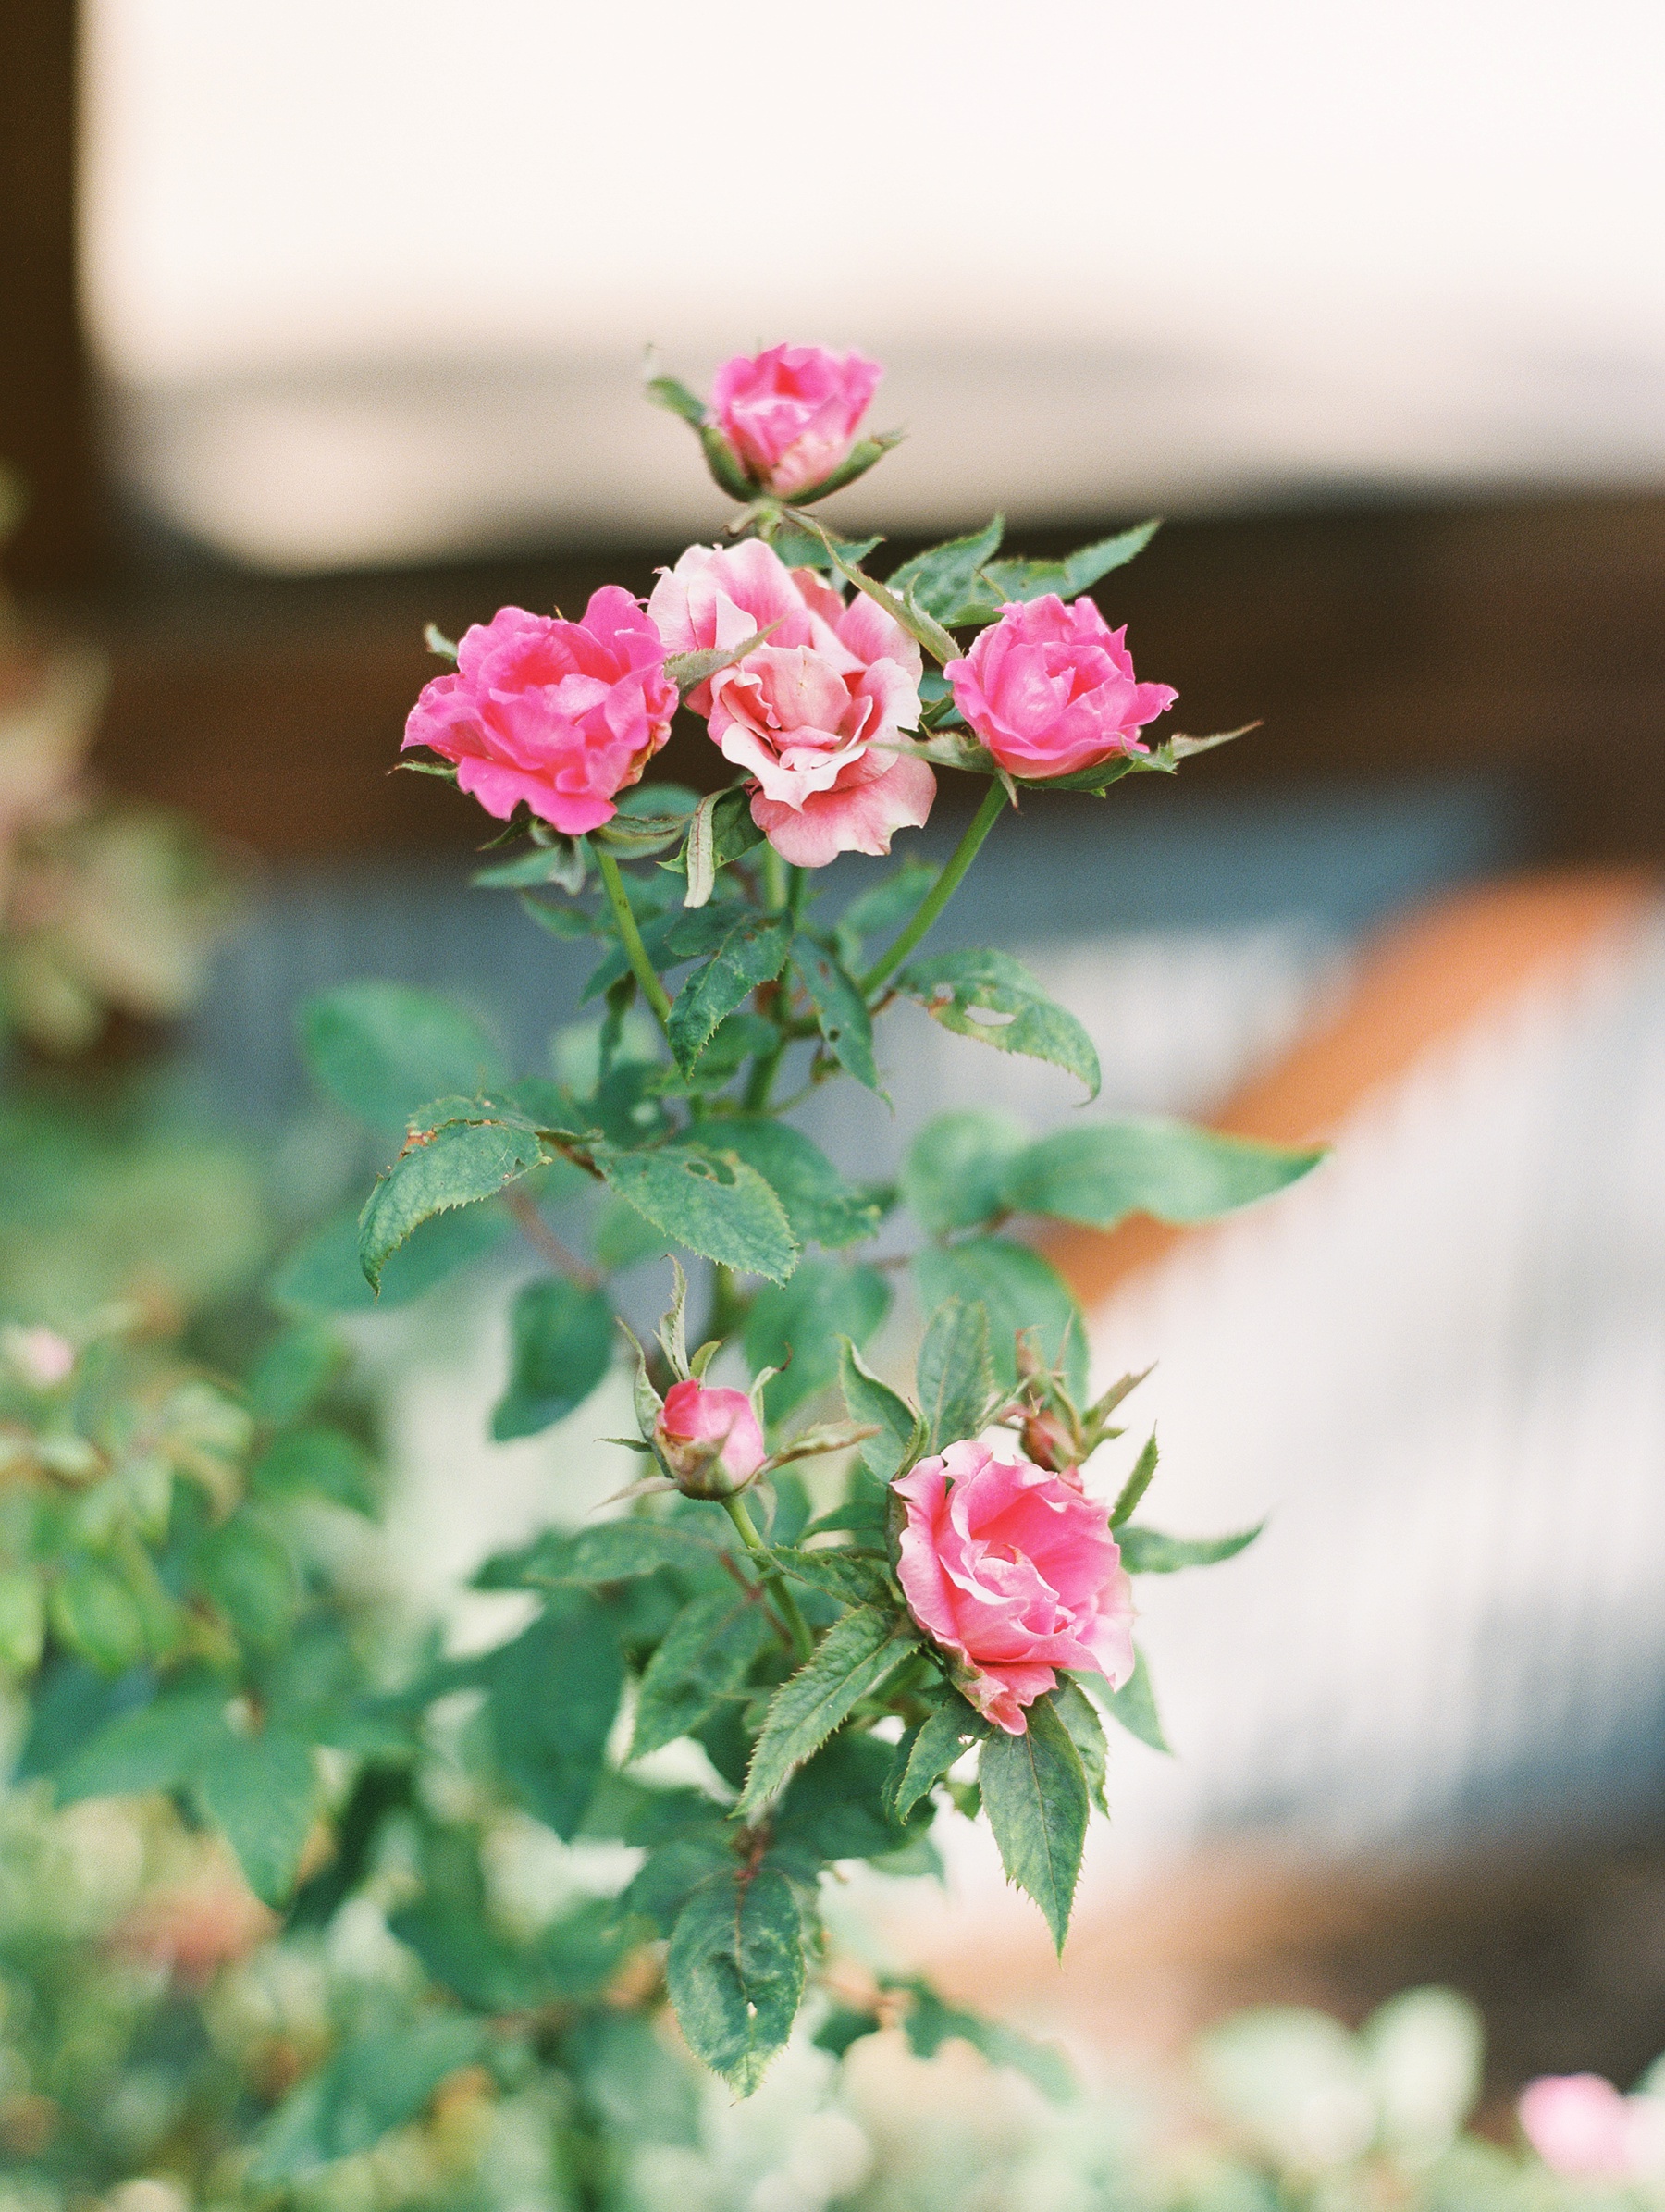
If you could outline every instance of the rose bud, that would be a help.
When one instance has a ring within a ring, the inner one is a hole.
[[[711,390],[711,417],[748,475],[762,489],[790,499],[822,482],[845,460],[855,441],[857,431],[882,376],[882,367],[858,353],[836,354],[820,347],[780,345],[751,357],[736,356],[719,368]]]
[[[1019,1433],[1025,1456],[1042,1470],[1068,1476],[1072,1480],[1079,1481],[1076,1471],[1082,1452],[1068,1423],[1053,1407],[1030,1406],[1026,1412]]]
[[[1112,632],[1090,597],[1080,597],[1069,608],[1054,593],[1030,601],[1005,605],[999,621],[980,633],[965,657],[947,662],[944,673],[953,686],[955,705],[1000,765],[1015,777],[1037,781],[1073,774],[1119,754],[1145,753],[1137,733],[1173,704],[1178,694],[1169,686],[1137,682],[1125,643],[1126,627]]]
[[[763,1433],[749,1395],[738,1390],[709,1387],[695,1379],[675,1383],[668,1392],[655,1422],[654,1441],[666,1468],[686,1495],[717,1500],[744,1489],[769,1456]]]
[[[616,793],[635,783],[668,736],[679,695],[663,670],[666,645],[633,594],[610,585],[594,593],[580,623],[536,615],[515,607],[501,608],[489,624],[471,626],[459,643],[457,672],[426,685],[408,720],[401,749],[420,745],[456,763],[458,785],[497,818],[508,820],[520,801],[557,830],[578,836],[612,818]]]
[[[980,1441],[965,1440],[921,1462],[892,1486],[906,1507],[897,1573],[912,1615],[938,1645],[961,1662],[961,1687],[984,1717],[1010,1735],[1027,1734],[1024,1708],[1056,1686],[1058,1668],[1096,1671],[1119,1689],[1134,1672],[1132,1588],[1107,1525],[1109,1508],[1058,1475],[1025,1462],[1008,1464]]]

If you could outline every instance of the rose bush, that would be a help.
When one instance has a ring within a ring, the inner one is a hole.
[[[1027,1732],[1023,1709],[1056,1687],[1059,1668],[1090,1670],[1119,1690],[1134,1672],[1132,1588],[1108,1526],[1108,1506],[1087,1498],[1076,1483],[1026,1462],[1007,1463],[980,1442],[962,1440],[922,1461],[892,1486],[906,1506],[896,1571],[911,1613],[935,1642],[964,1663],[959,1685],[980,1712],[1008,1735]]]
[[[1173,704],[1178,694],[1167,685],[1137,682],[1123,627],[1112,631],[1091,599],[1082,596],[1069,607],[1054,592],[1026,602],[1005,605],[997,622],[981,632],[967,655],[949,661],[944,669],[957,709],[1003,768],[1014,776],[1037,781],[1074,774],[1120,754],[1144,753],[1139,732]]]
[[[725,757],[757,779],[749,811],[777,850],[793,865],[820,868],[845,850],[884,856],[896,828],[923,826],[935,796],[935,778],[928,763],[896,750],[901,737],[919,724],[921,656],[918,643],[870,599],[858,594],[850,603],[811,570],[789,571],[771,547],[756,539],[733,549],[691,547],[656,584],[648,610],[672,652],[731,649],[767,630],[767,640],[689,692],[688,705],[708,719],[709,735]]]
[[[571,835],[591,832],[613,817],[617,793],[635,783],[668,737],[678,693],[664,671],[665,647],[634,596],[610,585],[593,593],[581,622],[542,617],[511,606],[465,632],[457,649],[457,672],[426,684],[407,722],[402,748],[425,747],[456,765],[458,785],[499,819],[507,820],[523,802],[536,818]]]
[[[715,373],[710,415],[746,472],[761,488],[783,499],[802,495],[827,478],[846,458],[883,373],[879,365],[855,351],[840,355],[820,347],[783,344],[751,356],[734,356]]]

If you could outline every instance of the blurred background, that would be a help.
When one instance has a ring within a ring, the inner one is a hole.
[[[1167,526],[1099,596],[1189,730],[1264,726],[1187,772],[1007,822],[950,921],[954,935],[1012,946],[1093,1030],[1111,1106],[1338,1143],[1333,1164],[1276,1209],[1182,1244],[1141,1229],[1060,1244],[1107,1376],[1155,1357],[1168,1525],[1273,1526],[1242,1562],[1147,1598],[1147,1638],[1177,1761],[1128,1744],[1070,1965],[1061,1979],[975,1849],[911,1933],[948,1981],[971,1914],[1017,2010],[1116,2045],[1166,2045],[1245,1997],[1316,1997],[1352,2018],[1409,1980],[1445,1978],[1482,2000],[1503,2075],[1578,2064],[1633,2073],[1665,2043],[1665,939],[1655,880],[1665,848],[1665,17],[1631,0],[1335,8],[1314,0],[849,4],[831,19],[754,1],[611,10],[458,0],[11,0],[0,19],[0,452],[20,484],[0,815],[68,784],[185,813],[242,893],[239,921],[175,848],[98,849],[74,931],[12,980],[23,1060],[84,1042],[59,987],[66,973],[118,1010],[103,1062],[168,1043],[168,1093],[301,1186],[325,1152],[292,1049],[291,1009],[304,993],[365,972],[457,989],[523,1054],[577,1001],[584,958],[465,885],[479,822],[426,778],[388,776],[431,619],[450,636],[503,602],[574,608],[603,579],[634,587],[725,516],[683,426],[640,403],[643,347],[697,388],[723,355],[786,337],[863,348],[888,365],[873,419],[909,440],[832,512],[904,551],[1005,510],[1015,547],[1039,553],[1159,512]],[[477,1318],[416,1308],[364,1341],[391,1383],[410,1573],[442,1591],[545,1510],[582,1437],[484,1445],[499,1297]],[[1046,1121],[1069,1111],[1063,1078],[1017,1075],[921,1021],[898,1043],[894,1102],[815,1133],[873,1174],[933,1111],[973,1097]],[[699,785],[717,763],[701,735],[678,733],[666,769]],[[947,777],[922,853],[947,851],[961,798]]]

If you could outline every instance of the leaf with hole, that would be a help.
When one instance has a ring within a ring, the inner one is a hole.
[[[941,1026],[1000,1050],[1046,1061],[1075,1076],[1086,1086],[1090,1097],[1097,1095],[1101,1080],[1098,1058],[1091,1039],[1078,1019],[1050,999],[1029,970],[1007,954],[991,949],[948,951],[909,963],[895,979],[894,989],[920,1004]]]
[[[740,1867],[709,1876],[692,1892],[676,1921],[666,1960],[667,1985],[677,2021],[691,2050],[743,2096],[750,2096],[791,2032],[804,1989],[805,1965],[801,1915],[792,1885],[782,1872],[764,1865],[754,1872]]]
[[[783,1207],[768,1182],[735,1155],[722,1155],[719,1130],[713,1151],[689,1143],[672,1143],[640,1151],[626,1151],[610,1144],[595,1144],[590,1152],[596,1166],[612,1191],[684,1248],[722,1264],[783,1283],[793,1272],[800,1254]]]
[[[873,1236],[885,1211],[882,1195],[849,1184],[812,1140],[786,1123],[756,1116],[729,1116],[707,1125],[711,1142],[726,1151],[734,1151],[770,1183],[783,1205],[794,1235],[802,1244],[816,1242],[836,1250]]]
[[[834,955],[812,938],[800,934],[794,945],[794,964],[803,982],[823,1040],[844,1069],[871,1092],[883,1096],[873,1054],[871,1017],[860,988]]]
[[[469,1103],[463,1111],[447,1111],[462,1102],[444,1101],[435,1110],[445,1118],[413,1134],[397,1158],[380,1174],[359,1217],[359,1258],[366,1279],[375,1290],[388,1258],[418,1227],[437,1215],[488,1199],[532,1171],[549,1155],[533,1125],[522,1115],[495,1111],[487,1100]]]

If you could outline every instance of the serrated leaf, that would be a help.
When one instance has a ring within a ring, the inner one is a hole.
[[[952,1298],[940,1304],[931,1316],[918,1358],[917,1383],[920,1410],[927,1427],[927,1451],[936,1454],[954,1442],[975,1437],[989,1417],[995,1393],[994,1375],[990,1357],[989,1316],[983,1304]]]
[[[691,1069],[722,1020],[741,1007],[754,989],[779,977],[792,945],[794,925],[786,916],[756,914],[733,928],[709,961],[685,981],[672,1006],[666,1030],[672,1049],[684,1072]]]
[[[771,1422],[782,1420],[796,1406],[832,1381],[838,1372],[839,1339],[867,1342],[885,1320],[893,1296],[886,1278],[873,1267],[815,1258],[801,1264],[786,1285],[758,1292],[746,1316],[743,1346],[754,1373],[771,1366],[781,1369],[765,1387],[765,1405]]]
[[[204,1810],[226,1835],[254,1894],[269,1906],[280,1905],[291,1892],[318,1807],[317,1779],[310,1747],[299,1736],[275,1725],[253,1736],[230,1736],[202,1771],[196,1787]]]
[[[809,530],[822,538],[835,570],[841,576],[871,599],[907,634],[912,636],[942,665],[957,655],[958,649],[952,637],[931,615],[908,605],[891,589],[867,575],[857,562],[841,554],[836,544],[813,518],[804,517]]]
[[[980,1235],[949,1246],[927,1246],[915,1254],[910,1265],[920,1310],[928,1315],[951,1299],[981,1303],[988,1315],[990,1357],[997,1384],[1008,1390],[1017,1386],[1016,1340],[1020,1331],[1033,1330],[1036,1348],[1045,1366],[1063,1368],[1071,1395],[1079,1403],[1086,1393],[1086,1341],[1079,1309],[1067,1284],[1050,1262],[1029,1246],[1005,1237]]]
[[[475,871],[470,878],[472,887],[521,889],[553,884],[575,896],[583,890],[586,873],[586,852],[581,840],[553,833],[549,843],[536,845],[526,852]],[[470,1087],[455,1081],[441,1083],[423,1093],[424,1097],[437,1095],[443,1090]]]
[[[487,1204],[435,1216],[416,1229],[385,1263],[378,1294],[366,1280],[359,1258],[359,1208],[343,1209],[308,1234],[286,1257],[271,1280],[270,1296],[280,1304],[332,1314],[392,1308],[413,1301],[495,1248],[508,1233],[512,1223],[501,1208]]]
[[[777,529],[771,541],[778,556],[788,568],[810,568],[824,572],[833,571],[833,561],[826,544],[820,537],[788,525]],[[885,540],[881,535],[861,539],[833,539],[838,551],[845,560],[861,562]]]
[[[1137,1211],[1176,1225],[1211,1220],[1272,1194],[1305,1176],[1325,1155],[1324,1147],[1276,1147],[1171,1120],[1151,1118],[1062,1128],[1037,1141],[1013,1160],[1005,1180],[1004,1200],[1011,1211],[1039,1213],[1107,1230]]]
[[[1087,592],[1105,575],[1131,561],[1144,549],[1160,526],[1160,520],[1152,520],[1078,550],[1061,562],[1014,559],[988,562],[954,615],[944,618],[955,624],[993,621],[1004,604],[1013,601],[1029,601],[1050,593],[1070,599]]]
[[[655,1651],[641,1680],[630,1758],[636,1759],[688,1734],[711,1712],[738,1694],[758,1655],[774,1638],[769,1617],[759,1600],[733,1590],[695,1600],[681,1611]]]
[[[734,1152],[764,1177],[783,1203],[794,1236],[802,1243],[818,1242],[830,1249],[839,1249],[874,1235],[885,1210],[881,1198],[846,1181],[821,1150],[803,1133],[786,1123],[756,1116],[727,1116],[707,1125],[714,1143]]]
[[[1109,1523],[1112,1531],[1118,1531],[1130,1517],[1149,1488],[1157,1470],[1159,1454],[1156,1436],[1153,1432],[1141,1452],[1133,1468],[1114,1503]]]
[[[862,1606],[845,1614],[829,1632],[812,1657],[776,1690],[756,1747],[737,1811],[747,1816],[776,1797],[795,1770],[810,1757],[862,1699],[882,1684],[915,1646],[913,1629],[877,1606]]]
[[[603,1380],[610,1366],[615,1335],[612,1309],[602,1291],[559,1275],[528,1282],[516,1294],[511,1315],[512,1355],[509,1388],[491,1415],[491,1435],[497,1442],[538,1433],[573,1412]]]
[[[1091,1810],[1087,1782],[1074,1741],[1047,1695],[1029,1706],[1025,1734],[995,1733],[983,1746],[979,1767],[982,1798],[1009,1879],[1037,1902],[1061,1955],[1067,1934]]]
[[[794,945],[793,963],[802,980],[823,1039],[845,1069],[870,1090],[883,1096],[873,1055],[871,1017],[859,986],[830,950],[801,933]]]
[[[916,999],[943,1027],[1001,1050],[1038,1058],[1062,1068],[1083,1082],[1091,1098],[1097,1095],[1101,1080],[1097,1054],[1084,1028],[1075,1017],[1051,1000],[1030,971],[1009,955],[990,949],[949,951],[910,963],[895,979],[894,990]],[[995,1018],[980,1021],[980,1013]]]
[[[1051,1697],[1080,1759],[1092,1802],[1099,1810],[1108,1812],[1104,1794],[1107,1751],[1103,1725],[1093,1703],[1077,1679],[1065,1672]]]
[[[677,1919],[666,1961],[668,1989],[684,2037],[697,2058],[730,2082],[739,2095],[747,2096],[758,2087],[771,2058],[788,2039],[802,1996],[806,1973],[800,1914],[792,1885],[780,1872],[765,1865],[753,1872],[741,1867],[709,1877],[693,1891]]]
[[[1005,517],[997,513],[982,531],[940,544],[901,564],[886,581],[890,589],[900,596],[910,597],[915,604],[942,624],[950,622],[956,611],[970,594],[978,573],[998,550],[1004,535]]]
[[[1030,1145],[1029,1132],[1015,1117],[995,1110],[968,1109],[935,1116],[916,1134],[906,1154],[899,1181],[904,1201],[931,1236],[980,1225],[1005,1210],[1005,1188],[1011,1168]]]
[[[891,1598],[889,1571],[882,1561],[834,1548],[805,1551],[787,1544],[774,1547],[771,1554],[782,1570],[794,1579],[856,1607],[879,1602]]]
[[[1154,1750],[1172,1756],[1160,1722],[1149,1669],[1141,1650],[1136,1650],[1134,1673],[1119,1690],[1113,1690],[1104,1677],[1084,1671],[1075,1677],[1082,1688],[1095,1698],[1100,1706],[1128,1732]]]
[[[470,1586],[482,1589],[553,1588],[620,1582],[671,1567],[697,1572],[716,1563],[716,1547],[682,1524],[631,1516],[598,1524],[576,1532],[548,1530],[518,1551],[494,1555],[476,1571]]]
[[[903,1737],[887,1795],[887,1807],[893,1818],[902,1822],[958,1760],[969,1744],[987,1737],[990,1726],[958,1693],[950,1691],[944,1701]]]
[[[792,1274],[800,1254],[783,1205],[764,1179],[734,1154],[722,1155],[719,1132],[713,1151],[689,1143],[666,1144],[644,1151],[623,1151],[607,1143],[593,1146],[591,1157],[610,1188],[679,1244],[705,1257],[782,1283]]]
[[[1255,1540],[1265,1526],[1264,1521],[1246,1530],[1214,1539],[1180,1539],[1133,1525],[1123,1526],[1116,1533],[1124,1567],[1130,1573],[1167,1573],[1189,1567],[1218,1563],[1236,1556]]]
[[[664,664],[665,674],[676,686],[683,698],[719,672],[733,665],[767,642],[779,624],[778,620],[733,645],[705,649],[668,657]],[[697,906],[700,901],[692,899],[685,903]]]
[[[613,1620],[602,1605],[586,1596],[566,1594],[512,1642],[491,1654],[487,1671],[490,1737],[505,1781],[523,1804],[566,1842],[575,1835],[604,1770],[606,1746],[623,1690],[623,1667]]]
[[[751,796],[744,786],[732,786],[714,795],[709,816],[711,845],[710,862],[714,872],[740,858],[764,841],[764,833],[755,822],[750,812]],[[660,863],[660,868],[670,874],[687,874],[689,853],[685,850]],[[697,908],[705,902],[691,897],[684,904]]]
[[[472,1095],[502,1081],[506,1072],[494,1042],[472,1014],[438,995],[393,982],[356,982],[308,999],[297,1018],[302,1050],[314,1081],[350,1112],[380,1129],[400,1130],[410,1113],[427,1101],[448,1094]]]
[[[881,1482],[889,1483],[899,1471],[912,1448],[920,1423],[915,1407],[865,1366],[856,1344],[845,1335],[838,1338],[839,1375],[846,1407],[854,1421],[873,1425],[877,1432],[857,1447],[864,1466]]]
[[[366,1280],[376,1289],[388,1259],[417,1228],[436,1215],[487,1199],[531,1171],[548,1156],[535,1129],[522,1117],[498,1118],[482,1100],[479,1118],[450,1118],[410,1138],[405,1150],[382,1172],[364,1205],[359,1219],[359,1257]]]

